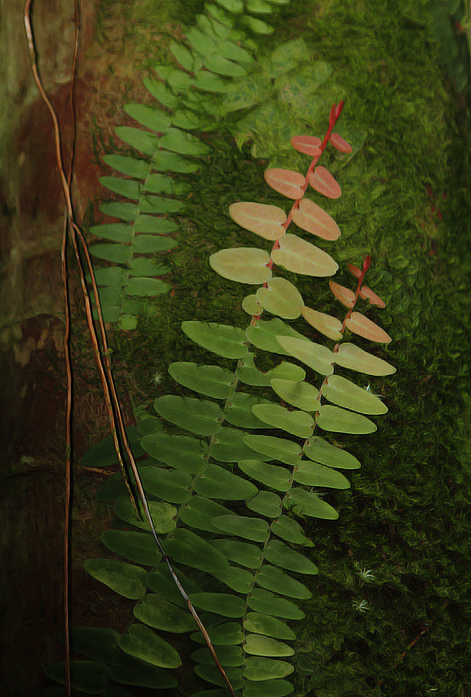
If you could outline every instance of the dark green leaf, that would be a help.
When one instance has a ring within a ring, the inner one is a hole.
[[[318,569],[314,564],[302,554],[292,549],[283,543],[277,540],[271,540],[265,547],[265,557],[274,564],[283,568],[300,573],[311,574],[318,574]]]
[[[248,501],[247,502],[247,507],[255,512],[268,517],[277,518],[280,514],[282,510],[282,502],[280,497],[273,493],[262,491],[256,496]]]
[[[144,533],[133,531],[111,530],[107,530],[102,533],[100,538],[103,543],[109,549],[115,553],[133,562],[147,566],[153,566],[159,563],[161,556],[157,549],[155,541],[152,536]]]
[[[122,652],[119,657],[118,662],[111,667],[111,677],[114,681],[125,684],[152,688],[155,689],[172,689],[176,687],[178,683],[175,677],[162,668],[158,668],[142,661]],[[112,697],[110,689],[107,694]]]
[[[239,461],[238,465],[241,470],[251,478],[264,484],[272,488],[285,492],[291,488],[291,481],[292,475],[290,471],[283,467],[267,464],[260,460],[246,460]]]
[[[178,562],[194,568],[209,572],[216,571],[226,571],[229,567],[227,560],[217,549],[194,533],[180,527],[168,535],[163,545],[167,555],[174,559]]]
[[[213,518],[220,515],[224,515],[230,513],[227,509],[215,502],[200,496],[192,496],[190,500],[181,507],[180,512],[180,516],[183,522],[192,527],[209,532],[216,533],[221,532],[211,522]]]
[[[306,600],[312,597],[312,593],[307,589],[305,585],[294,579],[280,569],[269,565],[264,564],[257,575],[256,581],[259,586],[268,590],[293,598]]]
[[[146,588],[145,578],[147,574],[145,570],[140,567],[126,563],[105,559],[89,559],[84,562],[84,567],[91,576],[105,584],[121,595],[127,598],[137,600],[145,594]]]
[[[167,668],[176,668],[181,665],[181,661],[180,657],[173,647],[156,634],[155,632],[146,626],[139,624],[132,624],[125,634],[121,636],[119,643],[121,649],[132,656],[158,667]]]
[[[236,540],[230,539],[217,539],[213,541],[213,545],[219,550],[230,560],[246,567],[256,569],[260,567],[263,559],[261,550],[257,546]]]
[[[247,598],[247,603],[250,608],[258,613],[278,617],[285,619],[294,619],[299,620],[304,618],[305,614],[293,603],[277,596],[270,592],[260,589],[254,589],[253,594]]]
[[[245,334],[241,329],[230,326],[213,323],[205,323],[197,321],[186,321],[182,323],[182,328],[185,334],[193,341],[204,348],[226,358],[237,359],[242,358],[247,352],[246,338]]]
[[[220,407],[215,403],[210,401],[172,395],[166,395],[156,399],[154,403],[154,407],[158,414],[168,421],[184,429],[203,436],[211,436],[216,434],[221,428],[221,423],[223,419],[223,413]]]
[[[100,694],[107,688],[109,679],[109,668],[101,663],[89,661],[70,661],[70,672],[71,686],[82,693],[93,694]],[[54,663],[47,666],[44,670],[45,674],[54,681],[65,684],[65,663]]]
[[[206,469],[209,449],[207,444],[203,441],[196,438],[184,436],[177,436],[157,433],[144,437],[141,442],[142,446],[147,453],[158,460],[189,474],[197,474]]]
[[[269,538],[268,523],[260,518],[251,518],[235,515],[224,515],[218,516],[212,519],[212,523],[217,529],[257,542],[264,542]]]
[[[230,618],[238,618],[244,616],[245,612],[245,604],[243,599],[232,594],[224,593],[194,593],[189,596],[191,601],[196,607]]]
[[[197,626],[193,617],[188,611],[184,611],[158,594],[146,594],[136,605],[133,610],[134,615],[137,619],[151,627],[164,631],[175,633],[183,633],[189,631],[195,630]]]
[[[216,366],[208,365],[199,365],[195,363],[181,362],[176,362],[169,365],[169,373],[176,381],[188,388],[210,397],[218,399],[227,399],[234,391],[234,383],[235,379],[233,373]]]
[[[296,635],[288,626],[288,625],[280,620],[268,615],[255,612],[248,612],[244,621],[244,628],[248,631],[270,636],[280,639],[291,640],[296,640]]]
[[[193,485],[196,492],[202,496],[210,498],[226,500],[244,500],[253,496],[257,493],[257,488],[253,484],[242,478],[235,475],[219,466],[209,464],[203,473],[195,478]]]
[[[227,646],[241,644],[244,640],[244,634],[241,630],[241,625],[237,622],[224,622],[226,623],[208,629],[208,633],[212,642],[216,646]],[[199,632],[191,635],[191,639],[200,643],[206,643],[203,635]]]

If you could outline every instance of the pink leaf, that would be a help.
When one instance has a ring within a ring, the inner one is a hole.
[[[294,148],[298,151],[302,153],[306,154],[312,157],[317,157],[321,155],[322,151],[320,147],[322,142],[319,138],[312,136],[296,136],[291,139],[291,143]]]
[[[352,146],[347,142],[339,135],[336,133],[332,133],[330,137],[330,141],[333,146],[338,150],[343,153],[350,153],[352,150]]]
[[[303,198],[299,204],[299,208],[292,211],[292,218],[294,222],[298,227],[322,238],[331,241],[335,240],[341,235],[340,230],[334,219],[324,210],[309,199]]]
[[[348,329],[358,335],[375,342],[388,344],[391,340],[391,337],[381,328],[362,314],[357,312],[352,312],[351,316],[345,322]]]
[[[351,310],[354,307],[355,293],[351,290],[332,281],[329,281],[329,285],[332,292],[336,298],[338,300],[344,305]]]
[[[338,199],[341,195],[341,188],[335,179],[327,169],[322,166],[317,166],[309,176],[309,183],[315,190],[327,197],[333,199]]]
[[[279,193],[291,199],[297,199],[302,198],[304,192],[302,188],[305,184],[305,177],[298,172],[279,168],[275,168],[266,170],[264,176],[266,181],[269,186]]]
[[[359,278],[361,277],[362,273],[361,269],[350,263],[348,263],[348,269],[350,272],[354,277]]]
[[[375,293],[367,286],[363,286],[360,290],[360,297],[365,300],[368,300],[371,304],[381,308],[385,308],[385,302]]]

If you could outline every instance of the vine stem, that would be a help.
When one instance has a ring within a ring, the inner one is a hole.
[[[70,667],[69,585],[69,549],[71,486],[71,442],[70,431],[72,407],[72,374],[70,356],[70,311],[66,254],[68,233],[70,235],[78,265],[82,290],[86,309],[87,321],[98,371],[101,379],[111,432],[121,472],[138,520],[142,518],[138,503],[131,486],[124,462],[118,431],[132,471],[141,503],[153,536],[174,580],[201,632],[231,697],[236,697],[234,690],[218,658],[208,633],[176,574],[156,532],[146,496],[138,470],[126,433],[121,407],[117,393],[111,368],[110,356],[97,285],[86,241],[80,228],[75,221],[71,191],[73,156],[75,137],[74,132],[72,137],[68,177],[65,173],[60,125],[55,109],[43,86],[38,68],[31,17],[31,6],[34,0],[25,0],[24,22],[33,77],[39,92],[51,115],[53,126],[56,160],[63,194],[65,199],[66,215],[61,253],[61,268],[64,287],[65,319],[64,349],[66,358],[67,382],[66,434],[66,491],[64,549],[64,605],[66,645],[65,668],[66,697],[71,696]],[[91,282],[98,319],[101,347],[95,327],[90,296],[79,251],[79,242],[84,253]],[[72,96],[78,54],[79,18],[79,0],[75,0],[76,27],[72,85]]]

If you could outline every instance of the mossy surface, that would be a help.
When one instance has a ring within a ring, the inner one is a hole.
[[[347,283],[346,262],[360,265],[365,253],[373,257],[367,280],[387,302],[386,309],[370,313],[394,339],[383,356],[399,369],[395,377],[371,380],[371,390],[382,395],[390,410],[378,423],[377,434],[353,439],[339,438],[363,463],[362,469],[351,475],[352,489],[329,498],[340,512],[340,521],[306,523],[306,528],[315,545],[308,553],[321,570],[311,583],[314,598],[303,605],[307,618],[298,624],[297,694],[316,697],[466,695],[470,693],[469,615],[470,441],[469,335],[470,331],[470,214],[469,107],[454,94],[437,62],[438,49],[432,40],[426,13],[427,1],[393,0],[302,2],[295,0],[275,19],[276,33],[265,41],[268,49],[301,35],[320,59],[333,63],[335,80],[346,88],[343,117],[350,127],[366,132],[365,145],[349,165],[336,172],[343,189],[342,199],[325,204],[340,226],[343,235],[331,251],[342,267],[336,280]],[[249,320],[239,306],[248,289],[220,278],[209,268],[208,255],[227,246],[266,245],[230,221],[226,208],[236,200],[287,203],[267,188],[262,177],[266,162],[251,159],[248,146],[239,151],[223,129],[204,138],[213,148],[198,177],[190,179],[193,189],[179,235],[177,251],[168,256],[173,291],[156,299],[155,316],[141,318],[138,331],[113,334],[113,348],[140,391],[135,403],[150,405],[155,396],[180,390],[165,370],[171,361],[215,361],[188,340],[180,329],[181,321],[194,319],[246,326]],[[296,279],[307,305],[341,314],[323,280]]]

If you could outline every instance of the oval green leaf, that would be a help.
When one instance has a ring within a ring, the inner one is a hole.
[[[120,637],[119,644],[121,649],[132,656],[158,667],[169,668],[169,669],[178,668],[182,662],[178,654],[173,647],[164,640],[148,627],[140,624],[132,624],[125,634]]]
[[[356,434],[369,434],[377,431],[377,426],[369,419],[364,416],[341,408],[328,405],[322,405],[316,416],[316,422],[318,426],[324,430],[343,433]]]
[[[210,266],[221,276],[230,280],[248,284],[258,285],[266,282],[271,278],[272,274],[271,269],[266,265],[270,263],[270,256],[266,251],[254,248],[234,248],[222,250],[210,256]]]
[[[388,409],[383,402],[370,392],[362,388],[341,376],[333,375],[327,378],[322,388],[322,394],[331,402],[337,405],[363,414],[378,415],[387,413]]]
[[[293,284],[287,280],[279,277],[275,277],[268,281],[265,287],[259,289],[256,294],[257,300],[264,309],[272,314],[288,319],[295,319],[299,317],[304,304],[302,296]]]
[[[287,219],[286,213],[280,208],[276,206],[249,202],[238,202],[229,206],[229,213],[233,220],[242,227],[262,237],[271,241],[277,240],[284,236],[286,231],[283,225]]]
[[[146,593],[146,584],[145,580],[147,575],[146,571],[140,567],[127,563],[106,559],[89,559],[84,562],[84,567],[89,574],[94,578],[100,581],[124,597],[135,600],[140,598]]]
[[[230,326],[213,323],[205,323],[197,321],[186,321],[182,323],[182,329],[187,336],[196,343],[206,349],[226,358],[235,359],[239,359],[245,356],[248,350],[247,343],[247,338],[245,334],[241,329]]]
[[[369,353],[350,343],[344,343],[339,347],[338,352],[334,353],[335,363],[345,368],[364,373],[368,375],[379,376],[393,375],[396,371],[395,367],[383,360]]]

